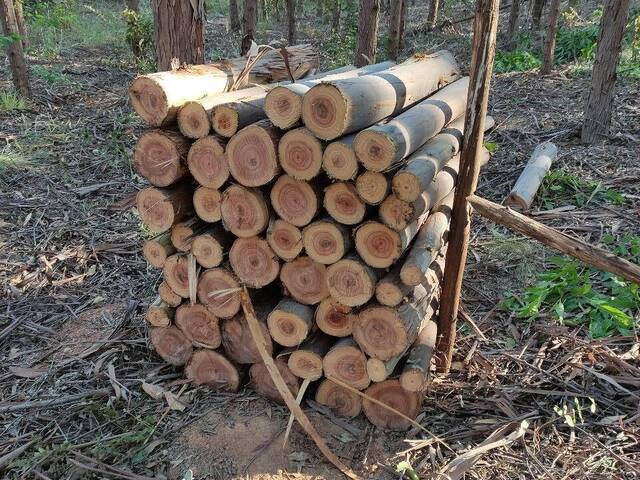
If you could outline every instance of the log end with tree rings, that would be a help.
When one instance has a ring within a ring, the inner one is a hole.
[[[165,193],[160,189],[152,187],[148,187],[139,191],[136,197],[136,205],[140,219],[150,232],[159,233],[169,230],[176,220],[176,212],[173,205]]]
[[[222,195],[219,190],[201,186],[195,190],[193,197],[193,205],[197,216],[205,222],[213,223],[219,221],[221,218],[221,211]]]
[[[363,352],[356,346],[350,338],[346,338],[338,341],[323,358],[323,369],[327,378],[333,377],[358,390],[364,390],[370,383],[366,368],[367,359]]]
[[[276,219],[271,221],[266,234],[267,241],[276,255],[286,261],[294,260],[301,252],[303,247],[302,233],[299,228],[282,219]]]
[[[373,384],[364,392],[370,397],[386,405],[412,419],[416,418],[419,412],[421,404],[421,396],[415,392],[411,392],[404,390],[397,379],[391,379],[381,382]],[[381,428],[398,431],[404,431],[411,427],[412,424],[404,418],[385,408],[365,398],[362,405],[365,415],[371,423]]]
[[[158,287],[158,294],[161,299],[168,305],[172,307],[178,307],[182,302],[182,297],[174,292],[164,280]]]
[[[218,105],[213,110],[211,116],[211,125],[216,133],[226,138],[230,138],[239,130],[239,118],[238,113],[235,109],[228,105]]]
[[[241,312],[232,318],[221,322],[221,327],[222,342],[225,353],[231,360],[239,364],[253,364],[261,361],[261,357],[254,341],[247,322]],[[265,346],[269,355],[273,355],[273,343],[267,327],[265,323],[259,322],[262,334],[266,342]]]
[[[172,120],[170,113],[166,95],[163,88],[154,80],[146,76],[139,76],[133,80],[130,86],[129,91],[130,100],[133,108],[140,117],[151,126],[159,127],[164,125]]]
[[[265,286],[277,279],[280,268],[279,261],[267,242],[263,239],[258,237],[249,237],[247,238],[237,238],[234,242],[229,253],[229,262],[234,272],[243,283],[248,286],[254,288],[260,288]]]
[[[352,334],[352,328],[355,316],[352,312],[352,308],[340,303],[332,297],[328,297],[320,302],[316,309],[315,316],[315,320],[317,325],[320,330],[329,335],[337,337],[345,337]]]
[[[151,328],[149,333],[150,339],[155,351],[163,360],[172,365],[179,366],[186,364],[189,359],[192,355],[193,349],[191,341],[185,337],[181,330],[174,326],[158,327]]]
[[[365,171],[357,177],[355,184],[356,189],[360,198],[366,203],[370,205],[378,205],[386,198],[389,190],[389,186],[387,178],[383,173],[370,171]]]
[[[357,158],[354,151],[351,146],[338,140],[327,145],[323,154],[322,164],[322,168],[330,178],[337,180],[343,180],[345,181],[354,179],[358,173],[359,165]]]
[[[191,222],[184,222],[180,223],[177,223],[171,227],[171,240],[176,249],[182,252],[190,252],[193,240],[194,230]]]
[[[265,98],[264,109],[272,123],[283,130],[287,130],[295,126],[300,120],[302,112],[302,96],[283,86],[277,86],[268,92]]]
[[[389,375],[385,362],[379,359],[375,358],[368,358],[367,363],[367,372],[372,382],[379,382],[383,381],[387,379]]]
[[[415,209],[413,204],[399,199],[394,193],[386,197],[379,207],[379,216],[383,223],[395,231],[399,231],[407,227],[408,224],[414,219]]]
[[[278,157],[282,168],[287,174],[296,179],[301,180],[309,180],[315,177],[319,174],[322,165],[323,145],[307,128],[302,127],[286,132],[282,137],[278,145]]]
[[[271,205],[281,218],[298,227],[302,227],[310,223],[316,214],[319,208],[317,195],[313,188],[308,182],[294,179],[288,175],[281,175],[276,181],[272,188],[270,193]]]
[[[348,250],[350,246],[350,242],[349,235],[345,228],[331,221],[325,220],[319,220],[305,227],[303,231],[303,244],[307,255],[317,262],[327,265],[333,264],[342,258]]]
[[[390,279],[384,278],[377,283],[375,293],[376,299],[380,304],[393,307],[401,303],[404,297],[403,291],[398,284],[396,276],[392,282]]]
[[[358,133],[354,141],[354,148],[357,157],[362,165],[368,170],[376,172],[382,172],[390,167],[396,154],[396,147],[389,137],[378,131],[373,128],[369,128]]]
[[[219,266],[222,262],[224,253],[220,242],[210,234],[202,234],[195,237],[191,245],[191,252],[195,257],[198,263],[205,268],[211,268]]]
[[[240,298],[240,285],[235,275],[223,268],[214,268],[203,271],[198,281],[197,294],[199,302],[206,306],[217,318],[230,318],[237,314],[241,307]]]
[[[221,336],[218,318],[209,311],[204,305],[198,304],[192,305],[189,303],[185,303],[176,309],[175,318],[175,325],[182,331],[186,338],[193,342],[194,346],[215,349],[221,345]]]
[[[286,263],[282,266],[280,274],[280,279],[290,296],[302,303],[309,305],[316,304],[329,296],[329,292],[326,283],[326,266],[314,261],[310,257],[300,256],[294,260]]]
[[[240,376],[236,367],[220,353],[210,350],[197,350],[193,354],[185,368],[186,377],[195,385],[205,385],[217,391],[237,392],[240,384]]]
[[[272,338],[281,345],[288,347],[292,347],[297,346],[307,338],[313,324],[313,309],[306,305],[294,301],[288,298],[284,298],[278,304],[271,313],[267,316],[267,324]]]
[[[187,172],[185,161],[189,146],[185,138],[173,131],[157,130],[150,130],[141,135],[134,149],[134,164],[137,172],[155,186],[163,187],[171,185],[183,177]]]
[[[251,386],[257,393],[278,403],[285,403],[274,383],[265,364],[263,363],[257,363],[252,365],[249,371],[251,382]],[[291,393],[295,398],[298,393],[299,387],[299,379],[290,370],[285,360],[277,357],[274,361],[278,370],[282,376]]]
[[[402,252],[401,241],[399,234],[395,231],[384,225],[378,222],[370,221],[363,224],[356,229],[355,234],[355,243],[356,249],[361,258],[369,265],[376,268],[388,268],[399,258]]]
[[[219,188],[226,182],[229,177],[229,168],[224,153],[224,145],[219,139],[212,135],[201,138],[192,144],[187,157],[187,162],[189,170],[192,175],[200,185],[210,188]]]
[[[340,223],[347,225],[355,225],[361,222],[365,216],[366,210],[365,204],[359,197],[356,189],[351,183],[345,182],[336,182],[326,188],[324,194],[324,206],[330,216]]]
[[[249,237],[257,235],[266,229],[269,219],[269,211],[266,202],[258,190],[245,188],[239,185],[231,185],[222,193],[221,211],[221,215],[223,223],[226,229],[238,237]]]
[[[169,255],[173,254],[176,250],[171,241],[169,234],[165,233],[155,238],[145,241],[143,248],[143,254],[147,262],[154,267],[158,268],[162,268]]]
[[[164,301],[157,301],[150,305],[145,315],[145,319],[148,324],[153,327],[168,327],[171,323],[174,314],[172,308]]]
[[[316,85],[309,90],[303,98],[302,113],[303,123],[319,138],[325,140],[332,140],[341,136],[345,133],[347,117],[350,113],[348,107],[347,102],[338,88],[331,84],[326,83]]]
[[[399,199],[408,202],[412,202],[418,199],[422,193],[422,188],[420,180],[415,174],[409,171],[403,170],[396,173],[395,174],[392,180],[392,190]]]
[[[403,284],[409,286],[416,286],[420,284],[424,278],[425,273],[421,269],[418,264],[413,263],[411,264],[403,265],[400,271],[400,278]]]
[[[349,418],[354,418],[360,414],[362,407],[362,401],[359,395],[325,378],[320,384],[316,390],[315,401],[320,404],[328,407],[338,416]]]
[[[187,255],[181,254],[174,254],[167,259],[163,267],[163,274],[164,280],[167,284],[175,293],[183,298],[189,298],[189,272]]]
[[[363,305],[371,299],[375,291],[376,278],[372,274],[371,269],[357,260],[347,258],[339,261],[328,267],[326,275],[327,279],[327,285],[331,296],[344,305],[354,307]]]
[[[178,126],[181,132],[186,138],[197,139],[207,136],[209,134],[211,126],[207,112],[202,104],[197,101],[190,101],[183,105],[178,112],[177,117]]]
[[[400,321],[396,309],[391,307],[372,305],[360,311],[353,325],[353,337],[361,348],[371,357],[377,358],[384,361],[388,360],[397,355],[401,354],[408,346],[409,341],[407,334]]]
[[[270,131],[262,126],[262,121],[242,129],[229,140],[226,149],[226,156],[230,172],[234,179],[244,186],[253,187],[265,185],[275,178],[279,171],[279,166],[276,149],[277,139],[272,136]]]
[[[288,364],[289,368],[293,374],[300,378],[307,379],[314,381],[319,379],[323,376],[322,361],[322,356],[315,352],[307,350],[295,350],[289,355]]]

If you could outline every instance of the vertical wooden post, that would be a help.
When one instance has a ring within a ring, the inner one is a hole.
[[[399,55],[402,31],[402,17],[404,0],[391,0],[390,19],[389,57],[392,60],[397,61]]]
[[[377,43],[378,18],[380,7],[380,0],[360,0],[358,28],[358,35],[356,53],[354,63],[355,67],[362,67],[369,64],[375,63]]]
[[[7,53],[13,77],[13,81],[17,91],[24,97],[31,97],[31,92],[28,68],[25,60],[22,40],[15,40],[10,43],[7,48]],[[13,0],[0,0],[2,9],[0,13],[0,18],[3,27],[4,35],[20,37],[20,31],[17,23]]]
[[[495,51],[497,26],[499,15],[499,0],[477,0],[475,12],[470,79],[463,144],[461,154],[458,181],[455,192],[445,270],[442,289],[438,325],[437,359],[439,371],[449,372],[456,335],[456,322],[460,300],[463,275],[466,262],[470,229],[470,208],[466,198],[475,192],[480,168],[480,155],[483,144],[485,123]]]
[[[560,4],[560,0],[553,0],[551,1],[546,38],[544,44],[543,61],[539,72],[542,76],[550,73],[552,69],[554,61],[555,44],[556,40],[557,22],[559,14]]]

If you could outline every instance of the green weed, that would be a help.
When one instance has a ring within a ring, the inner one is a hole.
[[[15,111],[22,111],[27,110],[28,107],[26,101],[15,92],[8,90],[7,91],[3,90],[4,91],[0,91],[0,113]]]
[[[8,170],[29,168],[33,166],[33,164],[31,160],[20,153],[11,151],[6,152],[0,152],[0,172]]]
[[[530,71],[539,68],[541,62],[539,58],[528,51],[516,50],[511,52],[497,51],[495,56],[494,69],[495,73],[503,73],[517,71]]]
[[[591,203],[598,204],[607,203],[611,203],[615,205],[620,205],[624,204],[624,197],[618,192],[603,187],[601,183],[585,180],[569,173],[563,169],[558,169],[550,172],[544,179],[539,197],[544,208],[547,209],[568,205],[574,205],[580,208],[584,207]]]
[[[136,58],[140,59],[151,56],[153,47],[153,21],[150,15],[127,9],[121,13],[126,25],[126,29],[125,38],[133,53]]]
[[[555,64],[560,65],[579,60],[592,60],[595,55],[599,31],[599,25],[595,23],[570,28],[564,27],[559,28],[557,33],[554,60]]]
[[[71,83],[70,78],[66,74],[62,72],[62,68],[59,66],[55,66],[49,67],[41,65],[33,65],[32,70],[34,76],[42,80],[46,83],[51,86],[56,86],[67,85]]]
[[[357,26],[354,22],[350,22],[342,32],[336,32],[332,34],[330,39],[324,46],[328,62],[326,66],[326,70],[334,69],[353,62],[353,57],[356,46],[357,32]]]

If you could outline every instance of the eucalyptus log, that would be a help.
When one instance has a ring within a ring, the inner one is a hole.
[[[176,326],[169,326],[167,327],[152,327],[149,332],[149,337],[152,345],[157,354],[166,362],[177,367],[183,365],[188,361],[192,354],[193,350],[192,344]]]
[[[307,337],[313,325],[313,309],[307,305],[304,305],[286,297],[284,297],[267,317],[267,324],[272,338],[281,345],[288,347],[292,347],[300,345]]]
[[[172,225],[189,217],[193,213],[192,196],[192,190],[189,184],[181,182],[180,184],[167,188],[148,187],[139,191],[136,197],[136,207],[141,220],[144,223],[148,230],[154,233],[161,233],[170,229]]]
[[[248,286],[254,288],[260,288],[265,286],[277,279],[280,268],[279,261],[267,242],[263,239],[256,236],[253,237],[238,238],[234,241],[229,254],[229,262],[234,272],[243,283]]]
[[[175,254],[169,257],[168,257],[163,267],[163,274],[164,280],[167,284],[175,293],[183,298],[189,298],[189,278],[188,259],[186,254]]]
[[[329,296],[326,279],[326,269],[325,265],[319,263],[306,256],[300,256],[294,260],[283,265],[280,272],[280,279],[288,294],[300,303],[311,305],[316,304]]]
[[[210,116],[212,129],[219,135],[226,138],[230,138],[243,128],[253,123],[266,118],[266,115],[263,108],[266,94],[274,86],[268,85],[238,91],[238,95],[234,98],[227,101],[223,98],[212,110]]]
[[[519,208],[523,210],[528,210],[531,206],[538,189],[553,163],[557,157],[557,147],[552,142],[544,142],[536,147],[526,166],[518,178],[507,198],[505,204],[509,206]]]
[[[301,253],[303,246],[302,234],[299,228],[284,220],[272,218],[266,233],[266,239],[275,254],[287,262],[293,260]]]
[[[256,187],[264,185],[271,181],[278,175],[280,168],[278,161],[278,143],[282,133],[267,120],[262,120],[243,128],[230,139],[226,147],[225,154],[230,172],[234,179],[241,184],[248,187]]]
[[[177,308],[175,315],[175,324],[183,333],[186,338],[192,342],[194,346],[215,349],[221,345],[221,335],[218,318],[213,315],[204,305],[198,304],[191,305],[187,302]]]
[[[318,193],[310,183],[302,180],[297,180],[287,175],[281,175],[276,181],[271,189],[270,198],[272,207],[281,218],[295,226],[302,227],[310,223],[317,213],[319,209],[319,197]]]
[[[175,308],[181,304],[183,300],[182,297],[175,293],[164,280],[158,287],[158,294],[162,301],[168,305]]]
[[[329,178],[336,180],[342,180],[346,181],[355,179],[359,169],[359,163],[353,148],[353,143],[355,138],[355,134],[351,134],[335,140],[327,145],[324,151],[322,161],[322,168]]]
[[[269,210],[266,202],[259,190],[246,188],[239,185],[231,185],[222,193],[221,210],[221,215],[223,224],[227,230],[239,237],[249,237],[257,235],[266,229],[269,221]]]
[[[232,318],[221,322],[221,328],[222,342],[225,353],[231,360],[239,364],[252,364],[260,362],[261,358],[246,320],[243,314],[241,312]],[[273,344],[266,323],[260,320],[259,325],[266,343],[267,352],[273,356]]]
[[[370,205],[378,205],[386,198],[389,192],[390,185],[386,175],[382,173],[370,171],[367,170],[359,174],[355,182],[356,189],[360,198],[366,203]]]
[[[149,307],[145,315],[145,319],[148,324],[153,327],[168,327],[171,323],[175,313],[174,309],[169,305],[159,296]]]
[[[200,186],[195,190],[192,201],[195,212],[198,217],[206,222],[212,223],[220,221],[222,217],[221,212],[222,195],[218,189]]]
[[[373,297],[377,280],[381,277],[381,272],[369,267],[356,256],[350,256],[340,260],[327,268],[326,279],[328,288],[332,298],[344,305],[352,307],[360,306],[366,303]]]
[[[154,267],[158,268],[162,268],[167,258],[177,251],[171,242],[170,232],[165,232],[149,240],[145,241],[143,248],[143,254],[148,263]]]
[[[336,415],[349,418],[357,417],[360,413],[362,408],[362,401],[359,395],[325,378],[319,385],[315,395],[315,401],[320,404],[329,407]]]
[[[310,224],[305,227],[302,233],[303,237],[302,239],[306,254],[317,262],[328,265],[335,263],[339,260],[350,250],[351,244],[350,232],[344,226],[329,219],[321,219]]]
[[[375,358],[368,358],[367,363],[367,372],[372,382],[381,382],[386,380],[391,376],[402,359],[402,355],[397,355],[386,361]]]
[[[399,263],[384,277],[380,280],[376,286],[376,300],[382,305],[393,307],[397,306],[410,296],[415,296],[414,289],[420,287],[429,290],[437,289],[443,277],[445,260],[446,247],[443,247],[425,271],[421,273],[420,282],[414,286],[403,283],[401,279],[400,274],[403,264]],[[420,245],[417,239],[413,249]]]
[[[204,271],[200,276],[197,287],[197,293],[198,301],[204,305],[218,318],[230,318],[237,314],[241,307],[239,295],[240,285],[237,278],[230,272],[223,268],[212,268]]]
[[[210,350],[196,350],[185,367],[185,376],[196,386],[204,385],[211,388],[216,391],[236,392],[240,384],[240,375],[236,367],[220,353]]]
[[[367,374],[366,365],[367,358],[351,337],[346,337],[337,341],[323,358],[323,369],[327,378],[335,378],[356,389],[363,390],[369,386],[370,380]]]
[[[428,381],[432,357],[434,352],[437,334],[437,324],[429,319],[420,332],[409,352],[403,369],[399,379],[401,385],[405,390],[413,392],[423,391]]]
[[[171,240],[176,249],[181,252],[189,252],[191,251],[193,239],[200,233],[207,229],[207,224],[197,217],[194,217],[183,222],[176,223],[171,229]]]
[[[278,145],[278,159],[283,170],[292,177],[299,180],[309,180],[317,176],[321,170],[324,145],[320,140],[315,137],[311,131],[304,127],[300,127],[286,132],[282,137]]]
[[[135,167],[138,173],[150,182],[153,186],[165,187],[173,184],[184,177],[188,173],[187,160],[190,144],[188,140],[177,132],[170,130],[155,129],[144,132],[136,144],[133,157]]]
[[[224,231],[221,225],[218,224],[205,230],[194,237],[191,246],[191,252],[202,267],[207,268],[217,267],[222,263],[226,249],[231,245],[231,236]]]
[[[225,156],[225,142],[216,136],[208,135],[199,139],[192,144],[187,155],[187,164],[190,172],[194,178],[201,186],[216,189],[220,188],[229,178],[229,170],[227,160]]]
[[[327,212],[334,219],[338,222],[347,225],[355,225],[359,223],[363,220],[366,213],[366,207],[364,203],[360,198],[354,185],[349,182],[337,182],[328,186],[324,192],[323,204]]]
[[[323,375],[322,359],[334,342],[334,338],[319,331],[318,330],[293,350],[289,355],[288,362],[289,369],[297,376],[303,379],[316,380],[320,379]]]
[[[251,382],[251,386],[257,393],[278,403],[285,403],[273,382],[273,381],[264,363],[257,363],[252,365],[249,371]],[[274,361],[277,368],[294,398],[298,394],[300,380],[290,370],[285,360],[277,357]]]
[[[372,384],[365,392],[366,395],[401,413],[407,417],[412,419],[416,418],[419,412],[422,398],[420,394],[404,390],[397,379],[390,379],[385,381]],[[409,421],[390,410],[379,405],[366,398],[363,401],[363,411],[368,420],[379,428],[400,431],[408,430],[412,425]]]
[[[352,335],[352,327],[355,317],[351,307],[342,304],[331,297],[327,297],[317,306],[315,314],[315,321],[318,328],[326,334],[336,337],[345,337]]]

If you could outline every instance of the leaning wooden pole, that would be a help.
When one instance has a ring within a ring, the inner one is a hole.
[[[463,145],[461,153],[458,182],[454,199],[444,277],[441,296],[441,305],[438,323],[437,361],[439,370],[448,372],[451,364],[456,333],[456,320],[459,306],[463,275],[466,262],[470,229],[470,214],[467,199],[476,189],[481,163],[485,122],[495,50],[500,0],[478,0],[476,4],[472,50],[472,56]]]

